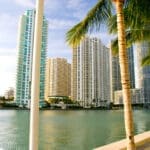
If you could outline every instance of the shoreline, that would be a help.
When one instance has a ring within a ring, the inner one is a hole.
[[[92,106],[88,107],[84,107],[77,105],[75,106],[74,104],[73,106],[69,104],[61,105],[54,105],[56,106],[52,105],[48,104],[48,105],[41,107],[39,107],[39,110],[56,110],[61,111],[59,110],[63,111],[61,110],[65,111],[64,110],[66,111],[71,110],[79,111],[77,110],[122,110],[124,109],[124,105],[123,104],[115,105],[111,103],[110,105],[106,106],[102,106],[96,107]],[[11,104],[5,103],[0,105],[0,110],[30,110],[30,108],[24,107],[20,107],[14,104]],[[135,110],[140,109],[138,110],[143,109],[150,109],[150,105],[148,104],[149,105],[141,104],[132,104],[132,109],[134,109],[132,110],[137,109]]]
[[[68,108],[64,109],[60,108],[53,108],[47,107],[45,108],[39,108],[40,111],[48,110],[53,111],[53,110],[56,111],[67,111],[74,110],[75,111],[88,110],[86,111],[91,110],[96,110],[94,111],[99,110],[103,111],[116,110],[123,110],[123,107],[108,108]],[[30,109],[28,108],[12,107],[0,107],[0,110],[29,110],[30,112]],[[140,106],[141,107],[137,106],[135,107],[134,105],[133,110],[141,110],[146,109],[144,110],[148,110],[150,109]]]

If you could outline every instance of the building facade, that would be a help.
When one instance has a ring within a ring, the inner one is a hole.
[[[13,99],[14,97],[14,88],[13,87],[9,87],[8,90],[6,90],[4,95],[5,99]]]
[[[117,56],[111,56],[112,67],[111,71],[112,69],[112,102],[116,101],[115,100],[114,94],[116,94],[113,92],[118,91],[122,90],[121,79],[120,69],[119,62],[119,57]],[[133,49],[132,45],[129,49],[128,47],[128,59],[129,67],[130,83],[130,88],[133,89],[135,88],[135,80],[134,61]]]
[[[143,98],[142,92],[141,89],[132,89],[130,90],[131,94],[131,101],[132,99],[131,103],[134,104],[143,104],[143,102],[141,101]],[[114,94],[114,104],[117,105],[123,105],[123,97],[122,90],[117,90],[119,91],[115,91]]]
[[[17,49],[18,47],[18,62],[17,66],[16,85],[16,92],[15,99],[17,104],[21,106],[30,106],[31,93],[31,89],[32,69],[33,49],[34,34],[35,22],[35,10],[28,10],[21,16],[19,26],[18,44]],[[42,39],[41,51],[40,68],[40,101],[43,101],[44,99],[45,78],[45,69],[46,59],[47,47],[48,27],[48,23],[44,16],[43,19]]]
[[[70,96],[71,94],[71,64],[69,64],[65,58],[49,58],[48,60],[47,58],[46,71],[46,78],[45,95],[45,99],[48,99],[48,97],[63,96]]]
[[[143,98],[142,100],[145,105],[150,105],[150,66],[143,66],[141,65],[142,59],[146,56],[147,56],[148,53],[150,48],[150,43],[146,42],[144,42],[142,43],[136,44],[136,49],[137,65],[137,88],[141,88],[143,94]]]
[[[87,106],[92,105],[99,106],[103,103],[107,103],[110,102],[110,75],[109,77],[110,71],[110,66],[109,59],[110,55],[109,53],[109,49],[103,45],[99,39],[95,38],[90,38],[86,37],[80,44],[80,45],[75,48],[73,48],[72,69],[71,96],[73,100],[78,101],[81,105],[86,107]]]

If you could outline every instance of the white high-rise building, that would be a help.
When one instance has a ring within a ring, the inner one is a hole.
[[[23,106],[29,107],[30,103],[31,95],[31,86],[32,70],[33,50],[34,33],[35,25],[35,10],[28,10],[21,16],[19,26],[18,46],[18,62],[17,66],[16,85],[16,91],[15,100],[18,105]],[[41,103],[44,101],[45,75],[46,55],[47,49],[48,26],[48,21],[47,21],[44,16],[43,20],[42,39],[41,51],[40,68],[40,99]]]
[[[86,107],[87,106],[91,105],[100,106],[106,104],[110,102],[110,62],[109,64],[110,58],[110,52],[108,48],[104,46],[100,40],[96,38],[90,38],[86,37],[80,44],[78,47],[73,49],[72,68],[72,72],[71,95],[73,100],[77,100],[81,105]]]

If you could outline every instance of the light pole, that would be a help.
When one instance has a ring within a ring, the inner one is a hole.
[[[42,37],[43,16],[44,2],[44,0],[37,0],[36,3],[36,8],[35,23],[34,38],[33,55],[32,72],[31,92],[31,99],[30,116],[30,125],[29,150],[38,150],[38,142],[39,124],[39,99],[40,75],[40,57],[41,53]]]

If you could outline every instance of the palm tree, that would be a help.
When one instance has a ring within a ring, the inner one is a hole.
[[[131,2],[130,3],[130,7],[125,7],[123,11],[124,11],[125,24],[126,32],[125,31],[126,41],[127,47],[129,47],[134,43],[146,42],[150,42],[150,16],[148,12],[150,11],[150,1],[145,1],[135,0]],[[115,15],[110,18],[108,23],[109,31],[112,34],[116,34],[117,32],[117,22],[116,20],[117,16]],[[111,45],[113,52],[113,54],[118,54],[118,38],[116,38],[112,41]],[[147,54],[147,56],[142,60],[142,64],[143,66],[148,65],[150,65],[150,50]],[[135,7],[136,4],[139,4],[140,7]],[[132,13],[133,11],[134,9],[134,13]]]
[[[121,73],[121,79],[123,95],[124,105],[124,115],[125,121],[126,137],[128,141],[127,148],[129,150],[133,150],[135,149],[134,136],[133,131],[134,133],[133,124],[133,120],[131,104],[130,88],[129,71],[127,54],[126,47],[125,29],[124,19],[123,10],[123,5],[124,1],[122,0],[116,0],[115,2],[117,14],[117,22],[118,38],[119,56],[120,69]]]
[[[99,30],[102,23],[107,23],[108,21],[112,16],[113,5],[116,9],[117,27],[118,37],[119,57],[121,75],[121,79],[123,95],[124,103],[124,114],[125,126],[127,142],[127,149],[130,150],[134,150],[135,148],[134,137],[133,130],[134,132],[133,124],[132,109],[131,105],[130,86],[128,63],[126,47],[126,38],[125,29],[124,16],[124,12],[123,8],[129,8],[130,11],[128,12],[130,17],[129,17],[133,24],[131,25],[136,26],[139,24],[135,21],[138,19],[139,15],[138,14],[142,3],[142,7],[143,5],[143,1],[139,0],[110,0],[99,0],[97,4],[92,8],[84,19],[67,32],[67,40],[68,44],[74,47],[78,45],[81,40],[85,37],[86,33],[90,32],[95,29],[95,30]],[[133,9],[136,5],[136,9],[134,9],[134,18],[132,18],[132,14]],[[114,2],[114,6],[113,4],[112,2]]]

